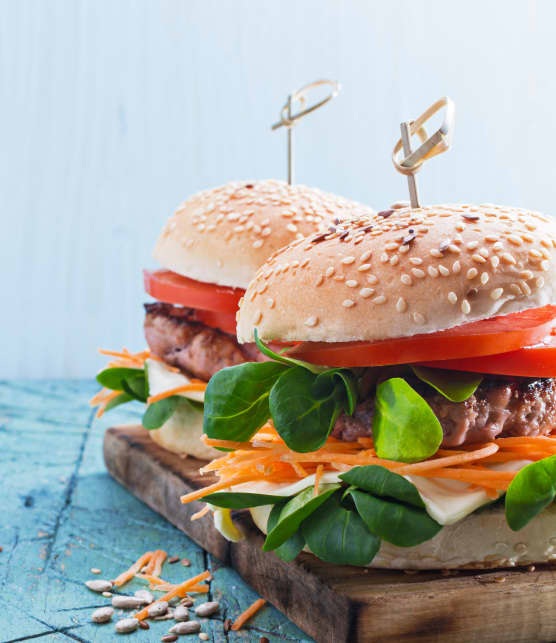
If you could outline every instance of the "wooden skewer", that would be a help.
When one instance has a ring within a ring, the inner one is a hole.
[[[400,125],[401,133],[401,137],[404,154],[406,158],[409,157],[412,151],[411,147],[410,132],[410,122],[402,122]],[[420,207],[419,204],[418,193],[416,181],[414,172],[407,175],[409,193],[410,197],[410,203],[412,208],[416,208]]]

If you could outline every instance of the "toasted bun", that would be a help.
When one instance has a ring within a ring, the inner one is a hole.
[[[359,216],[339,226],[328,235],[317,234],[295,242],[272,257],[260,269],[247,290],[238,316],[238,339],[243,342],[252,341],[255,326],[263,340],[339,342],[357,340],[372,341],[438,331],[473,321],[556,303],[556,222],[538,213],[515,208],[490,205],[440,205],[413,209],[407,207],[385,211],[373,216]]]
[[[220,187],[202,192],[184,202],[166,224],[156,244],[153,255],[162,266],[184,276],[201,281],[222,285],[245,288],[263,262],[278,249],[297,239],[326,229],[327,222],[353,212],[372,213],[370,209],[343,198],[301,185],[289,185],[283,181],[263,180],[230,183]]]
[[[446,526],[432,539],[414,547],[402,548],[383,542],[377,555],[369,566],[377,568],[400,569],[458,569],[465,568],[474,569],[497,568],[552,562],[556,559],[556,507],[553,503],[519,532],[512,531],[506,524],[503,506],[499,505],[476,512],[454,525]],[[250,510],[257,527],[265,532],[267,518],[270,511],[267,506]]]

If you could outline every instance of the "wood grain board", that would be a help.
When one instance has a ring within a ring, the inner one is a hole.
[[[189,517],[201,508],[200,502],[182,506],[179,495],[212,482],[210,477],[198,475],[199,460],[181,458],[158,447],[141,427],[122,426],[107,429],[104,442],[104,456],[109,472],[135,495],[166,518],[212,554],[235,568],[254,589],[280,609],[301,628],[320,642],[333,643],[349,642],[448,641],[453,642],[556,641],[556,571],[548,566],[531,571],[517,569],[482,572],[461,572],[448,576],[434,572],[407,573],[329,565],[308,554],[302,554],[292,563],[285,563],[272,554],[261,552],[263,537],[253,524],[247,512],[237,512],[234,517],[246,534],[246,539],[238,543],[230,543],[223,538],[208,519],[191,522]]]

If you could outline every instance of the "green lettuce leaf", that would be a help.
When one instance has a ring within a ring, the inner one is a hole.
[[[413,372],[419,379],[432,387],[447,399],[453,402],[462,402],[468,399],[476,390],[483,380],[483,376],[479,374],[457,371],[416,366],[411,366]]]

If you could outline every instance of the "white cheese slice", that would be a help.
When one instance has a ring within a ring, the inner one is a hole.
[[[149,395],[154,396],[172,389],[189,384],[191,380],[181,373],[174,372],[167,367],[164,363],[157,360],[146,359],[149,388]],[[178,394],[179,395],[198,402],[204,402],[204,391],[191,391]]]

